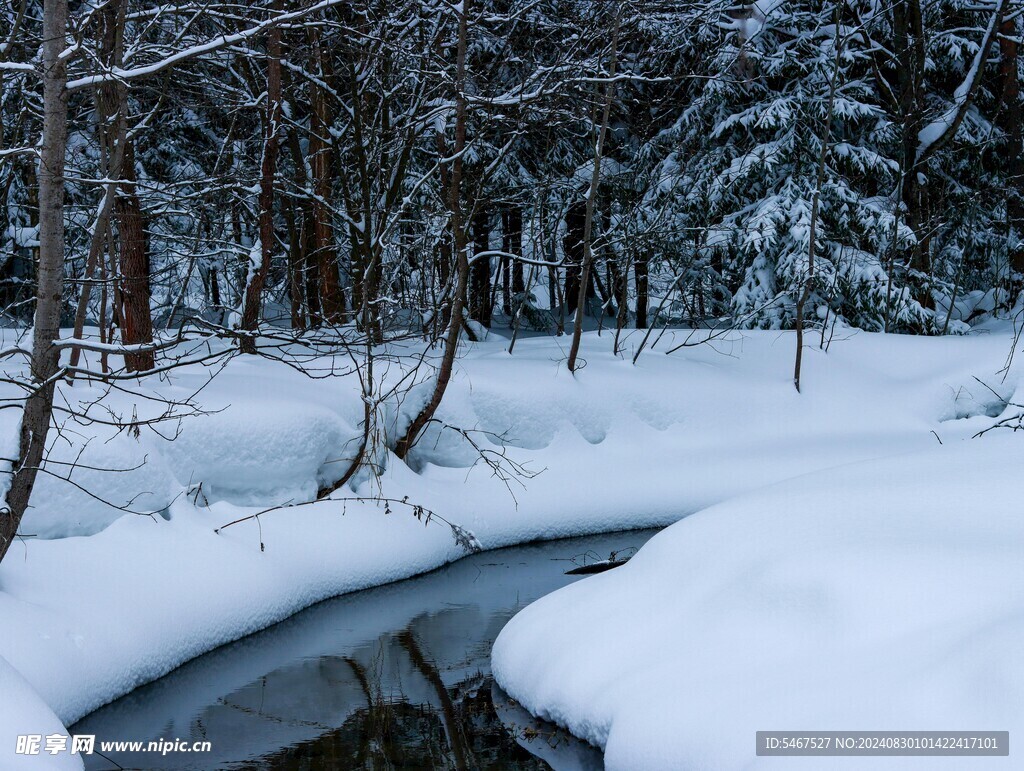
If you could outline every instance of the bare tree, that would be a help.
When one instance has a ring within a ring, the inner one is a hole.
[[[443,352],[432,394],[424,406],[412,421],[396,444],[394,453],[400,458],[405,458],[423,430],[433,417],[439,407],[451,377],[463,322],[463,314],[470,271],[467,233],[463,222],[461,198],[462,192],[463,158],[466,147],[467,102],[466,95],[466,58],[469,32],[468,28],[469,0],[464,1],[454,9],[458,23],[454,96],[454,143],[449,154],[451,169],[447,194],[450,226],[456,263],[456,281],[452,291],[447,332],[443,344]]]
[[[251,334],[240,337],[241,352],[256,354],[255,330],[258,326],[265,282],[276,243],[274,228],[274,217],[275,179],[280,133],[281,111],[281,31],[279,26],[275,25],[269,29],[267,47],[267,111],[264,146],[261,168],[259,203],[259,221],[260,255],[251,254],[249,258],[249,274],[246,281],[241,328]],[[274,11],[279,11],[279,0],[275,0]]]
[[[819,133],[819,149],[816,174],[814,182],[808,241],[807,269],[802,289],[796,304],[796,350],[794,368],[794,384],[796,391],[800,393],[800,385],[803,345],[804,310],[812,291],[815,279],[814,265],[821,196],[821,189],[825,179],[825,167],[829,151],[835,100],[840,70],[840,57],[842,52],[840,3],[836,3],[834,14],[835,35],[833,40],[834,50],[833,66],[828,83],[827,101],[821,122]]]
[[[616,5],[611,46],[611,57],[605,91],[600,122],[595,138],[592,175],[587,196],[583,238],[583,259],[573,332],[567,366],[571,373],[576,370],[583,324],[583,319],[593,260],[592,232],[596,201],[600,182],[602,156],[609,123],[611,107],[615,91],[615,76],[618,52],[618,41],[622,8]]]
[[[54,391],[60,373],[59,349],[54,345],[59,336],[64,278],[64,169],[67,140],[67,68],[62,53],[66,45],[68,0],[45,0],[42,49],[43,115],[42,148],[38,175],[40,216],[39,256],[36,303],[29,370],[28,391],[23,408],[18,454],[13,465],[4,510],[0,512],[0,562],[10,548],[27,507],[44,453],[53,410]]]

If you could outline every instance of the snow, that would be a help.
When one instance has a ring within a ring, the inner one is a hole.
[[[55,714],[38,696],[29,683],[0,656],[0,744],[5,771],[17,771],[39,769],[50,769],[56,771],[83,768],[80,757],[66,752],[50,753],[45,752],[45,738],[40,741],[41,752],[34,755],[25,753],[17,754],[12,751],[17,747],[18,735],[44,736],[58,734],[66,735],[67,731]]]
[[[175,476],[181,484],[196,487],[202,483],[201,500],[228,500],[241,505],[266,506],[313,500],[318,488],[335,480],[347,467],[337,459],[353,456],[360,435],[335,413],[324,407],[284,402],[280,399],[263,399],[253,396],[243,396],[215,414],[192,418],[179,438],[165,444],[162,449]]]
[[[547,595],[518,614],[502,631],[492,651],[495,680],[526,709],[605,749],[606,769],[786,767],[789,758],[753,758],[757,730],[931,730],[974,729],[1024,731],[1024,657],[1018,644],[1024,632],[1024,522],[1020,517],[1017,471],[1024,460],[1024,445],[1014,436],[1002,436],[819,472],[708,508],[661,532],[624,566]],[[871,758],[871,768],[935,768],[936,758]],[[1011,759],[959,757],[942,767],[1011,767]],[[815,768],[856,767],[856,758],[816,759]]]
[[[998,443],[968,438],[994,422],[994,397],[975,377],[1012,400],[1018,371],[998,375],[1012,343],[1010,334],[995,331],[985,335],[938,339],[844,333],[824,353],[814,344],[805,351],[802,395],[791,387],[793,333],[735,332],[664,355],[688,336],[671,332],[631,365],[643,334],[626,336],[624,358],[611,355],[611,334],[583,336],[583,367],[574,378],[565,370],[566,338],[520,338],[511,357],[500,335],[465,347],[437,418],[469,434],[433,424],[405,465],[387,454],[379,486],[363,474],[336,498],[383,495],[420,504],[475,534],[486,548],[595,532],[668,525],[695,511],[774,485],[808,475],[827,480],[863,476],[862,487],[884,486],[880,471],[890,467],[906,489],[892,507],[864,512],[865,520],[899,535],[903,514],[969,500],[991,473],[958,490],[949,468],[938,465],[949,489],[930,498],[901,458],[960,458],[981,468],[1009,469],[1014,443],[997,444],[1011,456],[997,467],[984,449]],[[132,507],[143,515],[41,495],[23,530],[48,536],[17,542],[0,568],[0,653],[65,724],[220,645],[267,626],[325,598],[415,575],[464,555],[444,522],[417,520],[408,506],[336,500],[276,510],[216,532],[216,528],[276,504],[310,502],[318,486],[340,477],[357,438],[363,408],[356,376],[307,378],[284,363],[238,357],[210,382],[203,366],[172,373],[148,388],[170,399],[194,395],[204,414],[184,417],[174,442],[145,429],[125,435],[98,425],[72,425],[89,465],[134,467],[145,457],[151,498]],[[798,508],[746,510],[735,501],[725,517],[703,513],[660,537],[628,566],[595,577],[611,588],[626,575],[645,575],[677,533],[713,519],[733,541],[705,542],[709,581],[771,543],[772,525],[799,528]],[[608,704],[595,697],[594,708],[574,730],[595,740],[612,724]],[[90,481],[104,497],[120,499],[138,484],[119,474],[96,474]],[[498,460],[501,454],[537,476],[496,478],[470,441]],[[162,404],[112,393],[113,408],[126,415],[160,412]],[[383,404],[382,427],[402,425],[418,400]],[[990,531],[1012,540],[1007,520],[981,520],[979,555]],[[512,628],[523,649],[540,643],[542,635],[518,620]],[[586,687],[586,673],[566,664],[570,695]],[[546,709],[543,688],[515,697],[532,709]],[[61,398],[89,398],[90,387],[63,388]],[[0,690],[0,709],[14,709],[21,697]],[[507,657],[501,667],[513,691],[518,687]],[[942,577],[918,554],[921,575]],[[935,524],[937,535],[955,526],[948,515]],[[392,383],[404,374],[394,362],[385,376]],[[6,421],[0,441],[8,442],[15,423]],[[844,512],[842,499],[817,508]],[[805,605],[832,601],[809,593]],[[998,516],[987,503],[976,517]],[[678,586],[679,603],[693,593]],[[565,704],[567,720],[580,705]],[[877,466],[849,465],[881,458]]]
[[[66,464],[53,467],[54,474],[38,475],[31,507],[23,519],[21,532],[45,539],[81,535],[91,535],[103,529],[124,515],[125,508],[137,511],[157,512],[167,508],[174,496],[177,486],[162,455],[147,452],[136,440],[124,434],[107,436],[105,440],[66,431],[52,444],[49,463]],[[101,491],[101,500],[94,492]]]

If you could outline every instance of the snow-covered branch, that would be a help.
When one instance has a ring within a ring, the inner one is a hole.
[[[964,79],[954,92],[953,102],[945,112],[922,129],[918,135],[919,143],[916,156],[916,164],[921,164],[953,137],[968,112],[981,81],[984,64],[987,58],[1010,0],[1000,0],[994,9],[983,39]]]

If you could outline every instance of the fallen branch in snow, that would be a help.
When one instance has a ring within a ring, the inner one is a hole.
[[[985,434],[993,430],[1003,428],[1007,428],[1014,432],[1024,429],[1024,405],[1014,405],[1022,408],[1022,411],[1010,417],[1000,420],[991,426],[976,433],[972,438],[979,438]]]
[[[638,551],[637,547],[632,546],[625,549],[612,551],[607,558],[601,558],[591,550],[577,556],[569,559],[577,567],[565,571],[565,575],[582,575],[600,573],[623,565],[631,559]],[[583,563],[579,564],[576,559],[582,556]],[[630,552],[626,557],[619,557],[624,552]],[[598,557],[592,561],[586,561],[591,557]]]
[[[483,546],[472,532],[450,521],[433,511],[409,501],[407,496],[401,499],[379,497],[353,496],[353,497],[319,499],[297,503],[287,503],[265,509],[229,522],[214,529],[214,533],[219,534],[225,529],[234,525],[254,520],[259,524],[259,516],[273,512],[293,508],[308,506],[327,500],[345,503],[350,502],[369,502],[384,503],[384,515],[392,514],[391,505],[402,505],[411,508],[414,517],[428,526],[434,519],[448,526],[456,544],[470,553],[483,551]],[[261,536],[260,546],[261,552],[266,550]]]

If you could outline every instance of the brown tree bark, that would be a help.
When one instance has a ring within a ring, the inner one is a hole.
[[[466,61],[468,37],[468,19],[470,0],[464,0],[455,10],[458,22],[455,86],[455,134],[452,152],[443,154],[441,158],[452,158],[451,165],[450,184],[447,197],[456,263],[456,278],[442,357],[434,389],[430,398],[395,445],[395,455],[403,459],[408,455],[422,431],[432,418],[439,406],[451,377],[463,321],[463,314],[469,276],[468,241],[462,218],[461,191],[463,168],[463,156],[466,146],[467,103],[466,96]]]
[[[113,194],[113,216],[118,236],[116,244],[119,261],[121,338],[124,345],[143,345],[153,342],[148,246],[141,204],[136,189],[134,145],[127,129],[128,97],[127,87],[123,82],[103,82],[98,88],[97,99],[101,112],[111,123],[105,130],[112,163],[109,168],[120,180]],[[127,0],[114,0],[104,6],[101,16],[102,32],[100,39],[101,57],[110,68],[120,67],[123,59],[125,18],[127,9]],[[134,372],[150,370],[156,365],[153,351],[141,351],[124,355],[126,369]]]
[[[309,160],[312,177],[313,202],[312,207],[314,251],[320,278],[320,305],[323,320],[330,324],[339,324],[344,321],[345,301],[339,280],[337,251],[335,242],[331,211],[328,204],[331,199],[334,185],[334,172],[333,147],[330,132],[330,115],[325,90],[315,83],[310,83],[311,112],[310,117]],[[330,77],[330,64],[321,47],[318,33],[314,29],[310,34],[314,57],[318,61],[319,77],[326,82]]]
[[[600,179],[600,167],[610,119],[610,112],[615,90],[613,82],[606,83],[602,115],[594,147],[593,168],[586,204],[583,240],[583,262],[571,344],[567,364],[570,373],[575,371],[581,340],[584,313],[593,260],[592,239],[593,222]],[[614,78],[616,70],[618,41],[620,25],[619,11],[617,8],[611,46],[611,63],[609,69],[610,78]]]
[[[44,458],[46,441],[52,416],[54,395],[59,367],[59,352],[52,342],[59,337],[64,275],[64,166],[67,141],[67,74],[65,61],[60,55],[66,45],[68,0],[44,0],[43,12],[42,75],[43,83],[43,134],[38,178],[39,186],[40,227],[36,303],[30,364],[31,388],[25,401],[20,429],[18,456],[12,464],[10,487],[7,492],[5,505],[0,511],[0,562],[7,553],[16,536],[21,520],[28,506],[39,468]]]
[[[259,233],[261,250],[259,265],[250,264],[248,280],[246,281],[241,329],[247,332],[254,332],[258,325],[265,282],[275,245],[275,238],[273,218],[275,175],[277,162],[281,116],[281,30],[275,25],[269,29],[267,47],[267,113],[259,195]],[[240,349],[242,353],[256,354],[257,348],[254,334],[240,337]],[[280,11],[280,0],[275,0],[274,12]]]
[[[124,161],[122,165],[122,187],[114,202],[114,213],[118,228],[120,256],[122,315],[122,340],[127,345],[152,343],[152,319],[150,305],[150,265],[143,217],[140,202],[135,190],[134,153],[130,139],[124,146]],[[126,368],[130,371],[140,372],[155,368],[154,351],[142,351],[124,355]]]

